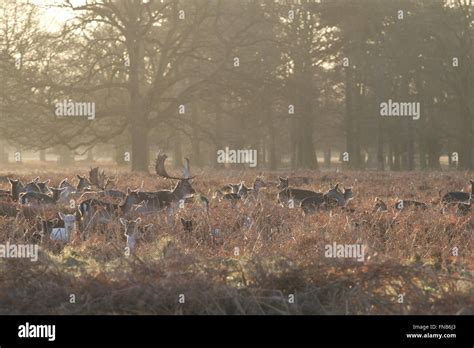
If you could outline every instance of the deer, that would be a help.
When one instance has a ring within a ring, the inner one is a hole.
[[[20,193],[25,192],[25,188],[23,184],[20,179],[16,179],[16,180],[8,178],[9,182],[11,186],[11,194],[12,200],[17,202],[19,199],[19,197]]]
[[[80,202],[78,206],[78,213],[83,223],[82,231],[88,231],[89,229],[97,224],[107,224],[115,218],[119,216],[125,216],[132,211],[135,204],[138,203],[138,198],[137,191],[133,191],[129,188],[127,188],[127,195],[123,203],[119,204],[110,203],[93,198]]]
[[[339,184],[336,184],[336,186],[328,191],[324,196],[325,200],[328,205],[334,205],[334,204],[340,207],[345,207],[349,201],[353,198],[353,194],[352,187],[348,188],[343,188],[344,190],[342,193],[339,189]]]
[[[466,192],[458,191],[449,192],[444,195],[440,201],[444,204],[457,202],[455,203],[468,203],[473,201],[474,193],[474,180],[470,180],[471,188],[471,192],[470,194]]]
[[[67,203],[76,192],[76,188],[72,185],[69,183],[67,177],[60,182],[59,188],[63,189],[60,195],[60,197],[59,202],[63,203]]]
[[[240,186],[239,185],[238,194],[243,198],[251,197],[256,198],[258,196],[260,189],[266,187],[266,183],[262,177],[258,176],[255,180],[252,188],[247,188],[242,182]]]
[[[52,228],[50,235],[51,239],[56,241],[67,242],[71,239],[72,234],[76,231],[76,215],[72,214],[65,214],[61,212],[57,212],[64,225],[64,228]],[[59,224],[60,227],[63,224]]]
[[[33,202],[39,205],[42,204],[49,204],[53,205],[57,204],[60,198],[61,193],[63,190],[63,188],[51,188],[52,196],[39,192],[33,192],[33,191],[21,193],[19,200],[21,204],[28,204]]]
[[[320,193],[308,190],[291,188],[289,186],[289,179],[285,178],[279,177],[279,183],[276,187],[281,190],[278,194],[277,198],[281,205],[286,206],[290,205],[290,202],[292,202],[296,205],[300,205],[302,200],[309,197],[318,196],[322,196],[322,193]]]
[[[388,208],[386,204],[383,200],[378,197],[377,196],[374,200],[374,205],[373,212],[387,212],[388,210]]]
[[[125,234],[127,241],[127,247],[130,252],[132,252],[135,250],[138,243],[139,235],[141,232],[139,228],[138,229],[140,222],[141,224],[141,219],[140,217],[134,220],[129,220],[122,218],[120,218],[120,222],[125,228],[124,236]]]
[[[39,181],[39,177],[37,177],[31,181],[24,186],[24,191],[27,192],[41,192],[41,189],[39,185],[38,186]]]
[[[106,176],[103,170],[99,172],[99,167],[94,167],[96,168],[91,168],[89,172],[89,180],[91,184],[97,187],[102,190],[105,190],[105,186]]]
[[[77,175],[77,177],[79,180],[78,184],[76,188],[76,192],[81,193],[81,192],[90,191],[91,189],[92,184],[91,183],[85,176]]]
[[[38,176],[38,181],[36,181],[36,184],[39,188],[41,193],[46,194],[51,194],[53,193],[49,187],[48,184],[49,186],[50,179],[47,180],[42,182],[40,181]]]
[[[313,212],[319,208],[326,208],[334,205],[334,203],[339,203],[340,201],[342,205],[336,204],[340,206],[345,206],[346,202],[345,201],[350,199],[351,195],[351,191],[347,190],[346,196],[341,192],[339,190],[339,184],[335,185],[337,186],[331,188],[325,193],[319,193],[319,192],[315,195],[306,198],[302,200],[300,205],[302,209],[304,214],[308,214]]]
[[[221,196],[221,197],[226,194],[231,193],[237,193],[239,189],[240,183],[234,184],[230,183],[230,184],[225,185],[219,189],[215,191],[214,196],[214,197]]]
[[[172,190],[164,190],[158,191],[152,194],[159,200],[162,207],[171,207],[175,203],[184,200],[189,195],[197,193],[192,186],[191,181],[194,177],[189,177],[189,161],[190,160],[186,159],[187,166],[185,168],[185,172],[183,177],[178,177],[170,176],[167,172],[165,168],[165,162],[167,158],[167,155],[162,153],[157,156],[155,167],[156,173],[160,176],[164,178],[178,180],[178,182]]]
[[[85,192],[80,196],[79,201],[83,201],[91,198],[104,197],[111,197],[111,198],[123,201],[126,197],[126,193],[123,192],[118,190],[104,190],[102,191],[89,191]]]

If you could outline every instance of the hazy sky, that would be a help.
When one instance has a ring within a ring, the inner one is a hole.
[[[74,18],[74,12],[66,8],[56,7],[64,3],[62,0],[32,0],[31,3],[38,7],[40,11],[41,15],[41,24],[50,31],[55,31],[59,29],[64,22],[70,19]],[[76,6],[85,3],[85,0],[72,0],[71,3]]]

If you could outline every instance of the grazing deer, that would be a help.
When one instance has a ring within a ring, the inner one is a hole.
[[[378,197],[376,197],[374,201],[375,202],[373,210],[375,212],[384,212],[388,211],[388,208],[385,202]]]
[[[278,194],[277,198],[280,203],[284,206],[290,205],[290,202],[293,201],[294,205],[299,206],[302,200],[309,197],[323,195],[320,193],[308,190],[291,188],[288,185],[289,179],[285,178],[279,177],[279,183],[277,188],[281,190]]]
[[[63,190],[62,188],[51,188],[52,196],[48,195],[44,193],[29,191],[31,192],[24,192],[20,194],[19,200],[21,204],[28,204],[33,202],[37,204],[50,204],[54,205],[57,204],[60,198],[60,195]]]
[[[423,210],[428,208],[427,204],[425,203],[413,200],[408,200],[400,199],[402,200],[397,200],[395,204],[395,209],[398,210],[402,210],[408,207],[420,208],[423,209]]]
[[[471,188],[471,192],[470,194],[466,192],[458,191],[449,192],[444,195],[440,201],[444,204],[457,202],[456,203],[464,202],[465,203],[473,200],[474,194],[474,180],[470,180]]]
[[[141,218],[137,218],[136,220],[127,220],[123,218],[119,218],[121,223],[125,228],[124,236],[125,235],[127,239],[127,247],[130,252],[133,252],[136,248],[140,236],[139,235],[141,231],[138,227],[141,221]]]

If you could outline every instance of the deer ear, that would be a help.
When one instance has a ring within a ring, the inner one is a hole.
[[[32,180],[32,182],[37,183],[40,179],[40,177],[38,176]]]
[[[140,225],[141,219],[139,216],[135,221],[135,222],[138,226],[139,223]]]
[[[61,220],[63,220],[64,222],[65,214],[61,212],[58,212],[59,217],[60,215]]]
[[[121,224],[124,226],[128,225],[127,224],[127,221],[123,218],[121,218],[119,219]]]
[[[83,178],[79,175],[77,175],[78,180],[79,179],[81,179]]]
[[[43,184],[48,185],[50,181],[50,179],[49,179],[45,181],[44,180]]]
[[[127,187],[127,194],[130,194],[132,190],[129,188],[131,187]]]

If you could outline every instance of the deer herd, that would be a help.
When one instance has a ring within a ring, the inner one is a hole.
[[[78,182],[73,186],[67,178],[61,181],[58,187],[49,187],[50,180],[40,181],[39,177],[24,185],[19,179],[8,178],[11,190],[0,190],[0,216],[15,218],[19,217],[37,221],[37,235],[40,240],[46,236],[60,243],[67,243],[78,230],[82,239],[88,239],[92,233],[104,229],[110,221],[119,221],[123,226],[128,248],[134,250],[138,242],[142,218],[147,215],[164,213],[168,223],[174,225],[175,209],[183,209],[190,205],[199,207],[208,215],[210,210],[210,200],[204,195],[195,191],[192,185],[194,177],[190,175],[189,159],[186,159],[182,176],[170,176],[165,169],[166,154],[161,153],[157,156],[155,167],[156,174],[161,177],[177,181],[173,189],[154,191],[133,190],[129,188],[124,192],[114,188],[118,181],[106,176],[104,172],[96,168],[90,170],[89,177],[77,175]],[[338,209],[353,213],[355,209],[347,207],[354,194],[351,188],[341,187],[340,184],[332,185],[325,193],[291,187],[288,178],[279,177],[279,183],[266,183],[263,177],[257,176],[252,187],[248,187],[242,182],[235,184],[231,183],[215,191],[211,200],[221,202],[228,201],[233,209],[238,204],[250,205],[255,204],[261,199],[260,193],[264,188],[275,186],[278,190],[276,200],[282,207],[299,208],[305,216],[318,211]],[[443,214],[449,206],[456,206],[456,215],[467,215],[471,210],[471,206],[474,201],[474,181],[470,180],[471,193],[460,191],[449,192],[439,197]],[[418,201],[398,198],[394,206],[395,211],[409,209],[428,209],[428,204]],[[374,201],[373,213],[388,211],[387,204],[377,196]],[[58,218],[47,220],[40,217],[42,211],[49,207],[55,209]],[[191,232],[194,225],[193,220],[180,219],[184,231]]]

